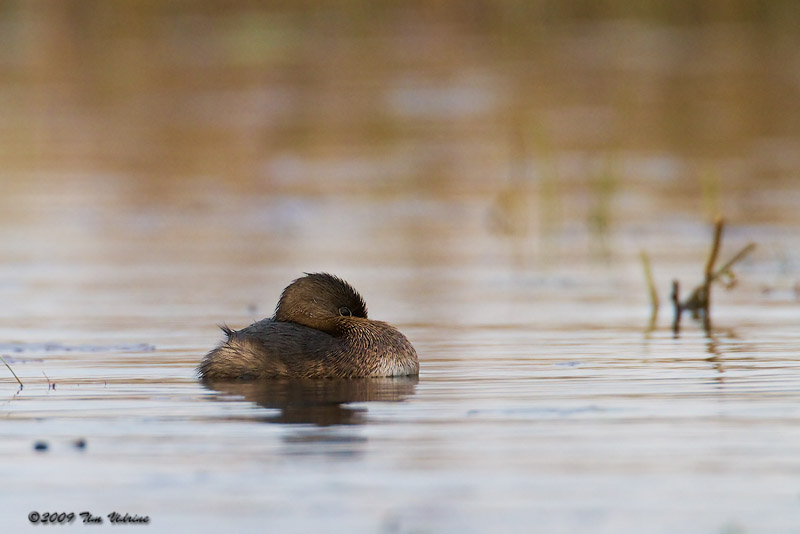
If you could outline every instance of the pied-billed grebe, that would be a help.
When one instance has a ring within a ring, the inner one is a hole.
[[[419,373],[418,359],[415,349],[403,334],[387,323],[368,319],[365,302],[354,288],[338,277],[324,273],[309,274],[294,281],[282,292],[273,317],[264,319],[238,331],[223,327],[228,339],[206,356],[197,370],[203,380],[255,379],[262,378],[339,378],[413,376]]]

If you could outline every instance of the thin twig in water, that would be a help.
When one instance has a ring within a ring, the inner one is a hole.
[[[714,272],[714,268],[718,255],[723,231],[724,221],[722,217],[717,217],[715,221],[713,242],[709,257],[705,267],[703,289],[704,298],[702,302],[703,316],[703,322],[704,328],[707,333],[711,332],[710,313],[710,287],[713,280]]]
[[[640,256],[648,289],[651,305],[651,314],[648,326],[647,333],[652,332],[655,328],[660,303],[657,291],[654,282],[649,257],[645,251],[641,251]]]
[[[671,297],[674,307],[673,334],[677,339],[680,329],[680,322],[683,309],[679,299],[679,281],[675,278],[672,282],[672,288]]]
[[[673,282],[672,300],[675,307],[675,318],[673,324],[673,332],[677,336],[679,329],[679,324],[682,311],[690,311],[696,320],[702,315],[704,329],[707,333],[711,333],[710,304],[711,284],[727,274],[734,282],[735,278],[731,271],[732,266],[741,260],[755,248],[756,244],[750,243],[744,247],[719,269],[715,271],[714,267],[719,253],[724,225],[724,218],[718,217],[715,222],[713,241],[711,250],[705,266],[703,283],[696,287],[682,304],[679,298],[677,281]],[[731,287],[729,282],[726,286]]]
[[[712,277],[712,281],[715,281],[719,278],[725,274],[731,274],[730,270],[733,265],[742,259],[748,254],[754,250],[757,244],[751,242],[743,248],[732,258],[716,271]]]
[[[50,390],[54,389],[54,384],[51,384],[51,382],[49,379],[49,378],[43,370],[42,373],[45,377],[48,383],[48,390]]]
[[[709,257],[706,264],[705,271],[706,282],[710,284],[713,274],[713,268],[719,252],[724,224],[724,219],[721,217],[716,217],[714,224],[714,235],[712,243],[712,246]]]
[[[710,284],[726,274],[732,276],[730,270],[734,264],[742,260],[748,254],[754,250],[756,246],[755,243],[749,243],[721,267],[710,275],[710,281],[707,274],[704,283],[694,289],[690,295],[682,305],[684,309],[692,312],[697,319],[697,312],[701,311],[705,311],[707,302],[710,300],[707,295],[710,290]]]
[[[25,386],[23,384],[16,374],[10,366],[2,356],[0,356],[0,361],[2,361],[11,372],[20,385],[21,389]]]

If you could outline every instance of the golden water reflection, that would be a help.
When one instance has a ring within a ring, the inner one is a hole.
[[[212,383],[207,386],[225,395],[243,399],[268,409],[281,411],[278,415],[265,417],[264,422],[291,424],[313,424],[319,426],[364,424],[366,409],[348,406],[354,403],[381,402],[400,402],[413,395],[418,380],[415,376],[396,378],[358,379],[344,380],[335,379],[325,380],[279,380]]]

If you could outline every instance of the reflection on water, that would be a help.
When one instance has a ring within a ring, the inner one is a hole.
[[[369,402],[400,402],[413,395],[418,381],[417,377],[398,377],[394,378],[303,380],[282,379],[241,382],[213,382],[207,386],[227,396],[231,394],[235,398],[243,397],[246,401],[255,403],[266,408],[280,410],[278,415],[264,417],[264,422],[291,424],[312,424],[320,426],[365,424],[365,409],[351,407],[350,404]]]

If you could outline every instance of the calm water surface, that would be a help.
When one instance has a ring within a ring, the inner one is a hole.
[[[58,2],[0,12],[6,44],[0,54],[0,129],[3,194],[0,198],[0,351],[25,386],[0,365],[1,517],[9,529],[26,528],[29,511],[149,515],[148,531],[398,532],[787,533],[800,531],[800,140],[799,96],[797,30],[775,21],[752,23],[727,12],[711,21],[619,19],[618,14],[576,20],[558,11],[528,32],[511,11],[492,18],[459,9],[376,10],[377,30],[350,13],[232,8],[108,8],[104,18],[137,21],[107,34],[107,24]],[[422,360],[419,379],[217,384],[213,389],[196,382],[194,366],[222,337],[218,324],[239,328],[271,313],[281,289],[304,271],[336,272],[362,291],[372,317],[394,323],[412,340]],[[669,285],[677,277],[685,294],[700,281],[715,212],[728,217],[721,258],[727,259],[752,240],[758,249],[736,267],[737,286],[714,292],[712,335],[687,319],[677,340],[670,329]],[[653,330],[639,251],[649,252],[662,305]]]

